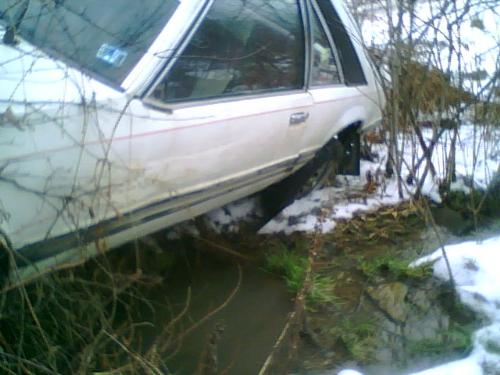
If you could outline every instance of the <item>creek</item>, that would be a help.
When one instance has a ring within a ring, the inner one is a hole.
[[[301,334],[300,345],[286,371],[299,374],[335,374],[343,367],[360,368],[367,374],[400,374],[424,368],[466,355],[470,344],[470,335],[479,319],[467,309],[449,303],[451,296],[449,288],[429,275],[423,276],[410,274],[401,266],[439,247],[439,240],[449,244],[486,236],[500,232],[500,221],[491,224],[481,232],[458,237],[454,227],[439,227],[437,232],[426,226],[403,205],[403,209],[390,209],[354,219],[325,237],[318,259],[317,274],[329,275],[335,297],[333,303],[312,303],[308,307],[305,330]],[[156,310],[156,322],[175,320],[179,337],[167,362],[170,370],[176,374],[258,374],[281,333],[289,315],[293,310],[294,294],[283,280],[283,276],[264,270],[265,256],[277,241],[289,248],[296,247],[304,253],[311,240],[310,235],[272,236],[261,236],[240,234],[214,235],[210,242],[185,239],[164,242],[161,246],[175,250],[175,259],[162,286],[155,293],[168,300],[168,304]],[[242,254],[252,254],[255,258],[243,261],[217,248],[229,248]],[[457,221],[445,219],[450,212],[436,209],[434,214],[445,218],[441,223],[457,226]],[[267,373],[283,371],[283,363],[278,364]],[[286,355],[278,358],[277,362],[285,361]],[[400,259],[401,264],[390,259]],[[149,334],[154,337],[154,329]]]

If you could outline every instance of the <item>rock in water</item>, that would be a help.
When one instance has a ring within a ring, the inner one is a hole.
[[[368,287],[366,291],[369,296],[378,306],[381,309],[394,320],[398,322],[403,322],[406,320],[408,312],[405,300],[408,290],[408,288],[405,284],[398,282],[397,282],[383,284],[375,287]]]

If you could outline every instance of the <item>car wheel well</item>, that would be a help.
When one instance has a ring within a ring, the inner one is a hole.
[[[335,156],[338,161],[338,174],[355,175],[359,175],[360,173],[361,145],[360,130],[362,126],[362,121],[356,121],[346,126],[337,134],[333,138],[338,142],[336,142],[338,150],[336,151]]]

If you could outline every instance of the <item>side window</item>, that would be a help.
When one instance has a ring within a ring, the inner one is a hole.
[[[345,82],[348,85],[358,85],[367,83],[360,61],[352,43],[351,38],[332,4],[332,0],[317,0],[317,3],[325,19],[336,47],[342,69]]]
[[[312,58],[311,79],[311,83],[313,86],[329,84],[340,83],[340,76],[332,48],[327,35],[315,10],[313,10],[311,19],[312,33]]]
[[[227,95],[237,95],[275,90],[284,90],[302,88],[304,84],[305,48],[302,19],[298,0],[216,0],[191,40],[170,71],[154,90],[152,95],[155,99],[167,102],[202,99]]]

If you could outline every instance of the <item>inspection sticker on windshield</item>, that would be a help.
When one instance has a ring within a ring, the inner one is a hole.
[[[117,47],[106,43],[103,43],[100,47],[95,56],[102,61],[115,67],[121,67],[124,62],[128,54],[124,51]]]

